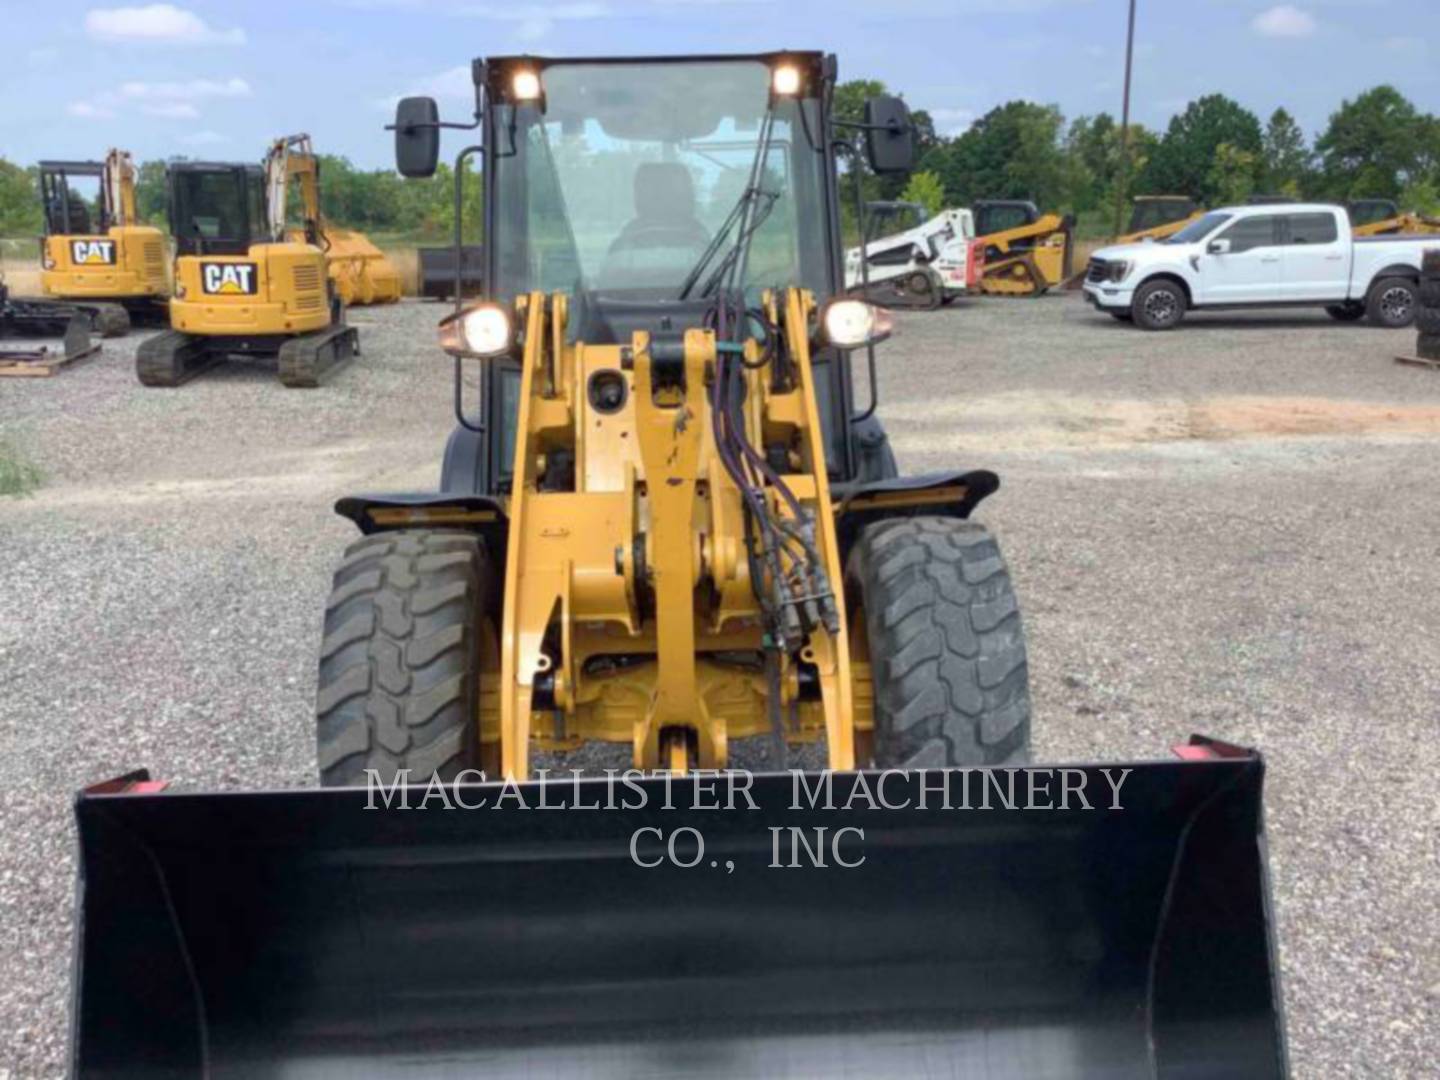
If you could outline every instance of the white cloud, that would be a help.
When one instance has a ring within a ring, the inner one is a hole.
[[[607,3],[593,2],[572,2],[546,5],[540,4],[501,5],[493,4],[472,4],[459,9],[460,14],[515,24],[514,38],[520,42],[533,43],[543,39],[558,21],[578,21],[598,19],[622,14]]]
[[[229,137],[212,130],[202,130],[182,136],[180,141],[188,146],[203,147],[228,142]]]
[[[114,111],[104,105],[94,102],[82,100],[70,103],[66,110],[69,115],[79,118],[88,119],[106,119],[114,117]]]
[[[200,115],[198,108],[188,102],[163,102],[159,103],[142,105],[141,112],[150,116],[167,119],[197,119]]]
[[[143,114],[157,118],[192,120],[201,116],[199,103],[207,99],[248,97],[252,92],[249,82],[237,76],[226,79],[195,79],[186,81],[164,82],[129,81],[121,84],[117,90],[107,90],[86,101],[77,101],[66,107],[70,115],[83,118],[113,118],[123,108],[137,108]]]
[[[1429,51],[1425,40],[1417,36],[1393,36],[1384,40],[1383,47],[1390,52],[1405,55],[1423,56]]]
[[[199,15],[163,2],[144,6],[92,10],[85,16],[84,27],[89,36],[104,41],[174,44],[245,44],[246,33],[240,28],[221,30],[211,28]]]
[[[974,123],[976,116],[974,110],[963,108],[938,107],[927,110],[933,120],[937,135],[951,137],[960,135]]]
[[[1252,22],[1252,28],[1259,34],[1266,37],[1289,38],[1308,37],[1316,32],[1316,23],[1313,17],[1306,12],[1291,4],[1281,4],[1258,14]]]
[[[132,81],[121,84],[120,94],[128,99],[145,100],[188,101],[205,98],[222,97],[227,98],[246,97],[251,94],[251,87],[244,78],[232,77],[224,80],[208,79],[195,79],[183,82],[155,82]]]

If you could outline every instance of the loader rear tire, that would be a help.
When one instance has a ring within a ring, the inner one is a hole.
[[[428,784],[434,775],[449,783],[463,770],[479,767],[479,715],[480,635],[493,578],[483,541],[467,533],[424,530],[401,530],[371,535],[350,545],[337,571],[325,614],[317,700],[317,760],[322,787],[365,785],[369,768],[387,783],[408,768],[410,783]]]
[[[950,518],[916,517],[878,522],[866,527],[853,547],[847,565],[846,594],[854,633],[863,635],[871,672],[874,706],[874,766],[882,769],[1021,764],[1028,760],[1031,712],[1025,640],[1015,594],[998,544],[982,524]]]

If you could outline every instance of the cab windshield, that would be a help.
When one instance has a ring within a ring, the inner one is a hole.
[[[759,60],[549,64],[543,70],[543,102],[497,107],[491,156],[496,210],[491,239],[495,247],[495,293],[508,297],[534,290],[585,294],[586,300],[702,300],[739,232],[735,211],[746,191],[759,150],[770,93],[770,68]],[[744,282],[748,296],[770,286],[799,285],[826,293],[829,244],[824,143],[815,100],[778,99],[753,204],[753,226]]]

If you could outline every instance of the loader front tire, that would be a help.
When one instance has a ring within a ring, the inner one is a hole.
[[[336,573],[325,615],[317,698],[317,760],[322,787],[366,785],[368,769],[388,784],[407,768],[410,783],[427,784],[434,775],[449,783],[463,770],[479,767],[479,681],[481,661],[480,636],[493,577],[483,542],[469,533],[420,530],[401,530],[371,535],[350,545]]]
[[[863,650],[870,664],[874,705],[873,763],[878,769],[1021,764],[1028,760],[1031,710],[1025,640],[1015,594],[998,544],[982,524],[950,518],[916,517],[877,522],[865,528],[853,547],[847,563],[846,590],[853,634],[864,635]]]

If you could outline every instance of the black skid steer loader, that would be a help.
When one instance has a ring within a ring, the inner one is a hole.
[[[833,117],[834,57],[792,52],[734,56],[475,62],[476,123],[445,126],[430,99],[403,100],[394,125],[401,172],[433,173],[441,126],[479,127],[484,166],[485,292],[440,323],[441,346],[455,358],[457,420],[436,492],[347,497],[337,507],[362,533],[337,567],[320,653],[316,791],[218,794],[163,793],[142,773],[84,793],[77,806],[82,859],[73,1062],[77,1077],[972,1077],[978,1080],[1183,1080],[1287,1075],[1264,854],[1260,758],[1198,737],[1169,762],[1039,767],[1029,763],[1030,700],[1020,615],[999,546],[970,513],[999,483],[981,469],[900,477],[875,416],[873,346],[890,332],[889,314],[843,293],[836,154],[862,155],[881,174],[910,167],[913,133],[902,101],[876,98],[857,125]],[[870,359],[868,405],[857,402],[850,357]],[[559,779],[536,771],[555,760],[587,769]]]

